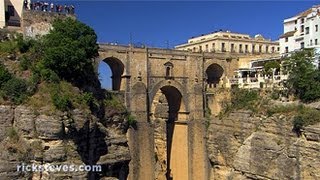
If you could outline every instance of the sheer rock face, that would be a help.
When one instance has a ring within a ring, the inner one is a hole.
[[[250,116],[251,112],[245,111],[237,111],[222,119],[212,119],[207,134],[207,145],[208,155],[211,165],[211,172],[210,179],[320,179],[320,158],[319,154],[320,150],[320,124],[310,126],[305,128],[302,137],[298,137],[292,130],[292,117],[288,117],[281,115],[275,115],[271,117],[267,117],[261,116],[257,117]]]
[[[118,126],[109,125],[108,123],[102,123],[95,117],[78,109],[73,110],[70,114],[64,113],[47,114],[36,112],[25,106],[12,106],[0,105],[0,177],[7,179],[17,179],[21,178],[44,179],[95,179],[99,178],[104,179],[126,179],[128,172],[128,166],[130,159],[130,155],[125,131],[117,129],[124,127],[124,118],[117,114],[110,117],[105,117],[106,121],[114,123],[112,119],[117,119]],[[82,164],[93,165],[97,164],[102,166],[102,172],[91,173],[87,172],[25,172],[17,171],[17,166],[23,164],[52,165],[84,165]]]

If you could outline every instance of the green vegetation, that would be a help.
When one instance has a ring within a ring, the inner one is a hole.
[[[97,37],[93,29],[78,21],[71,18],[68,18],[64,20],[56,20],[53,24],[53,28],[48,35],[45,36],[43,42],[44,48],[45,46],[44,53],[43,64],[44,68],[50,69],[60,77],[60,78],[77,84],[82,83],[94,74],[93,68],[92,59],[98,55],[98,46],[96,42]]]
[[[126,120],[129,126],[135,128],[137,123],[136,119],[133,115],[132,116],[129,112],[126,117]]]
[[[107,94],[107,96],[104,101],[105,106],[110,107],[111,107],[116,110],[120,112],[122,112],[126,111],[126,110],[123,104],[120,100],[119,98],[112,94]]]
[[[3,93],[4,97],[8,99],[16,104],[19,104],[23,102],[23,100],[25,100],[27,96],[27,84],[25,80],[17,78],[12,78],[9,80],[1,86],[1,89]]]
[[[320,123],[320,111],[312,108],[308,108],[308,107],[303,106],[301,107],[300,107],[298,112],[296,116],[294,117],[293,124],[293,129],[296,133],[300,135],[301,133],[301,129],[306,126],[311,125],[318,123]]]
[[[18,142],[19,138],[19,136],[17,130],[13,127],[11,127],[7,129],[7,135],[10,139],[11,140],[14,142]]]
[[[289,73],[289,77],[288,82],[286,85],[289,90],[301,100],[304,102],[309,102],[314,101],[320,99],[320,71],[314,67],[314,59],[315,53],[313,49],[305,49],[305,50],[297,52],[290,57],[286,59],[284,64],[286,68]]]
[[[219,115],[220,119],[221,118],[225,115],[230,113],[232,110],[236,110],[241,109],[251,110],[254,112],[256,112],[260,102],[259,93],[258,91],[254,90],[241,89],[236,87],[231,89],[231,101],[229,102],[224,102],[223,105],[223,109]]]
[[[273,69],[278,69],[280,68],[280,64],[278,62],[274,61],[269,61],[271,62],[267,62],[264,66],[264,72],[269,75],[272,75],[273,71]]]

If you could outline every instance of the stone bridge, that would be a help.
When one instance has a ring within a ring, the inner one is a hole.
[[[228,79],[233,73],[237,66],[237,58],[226,54],[212,53],[197,53],[168,49],[146,48],[138,48],[130,46],[119,46],[100,44],[99,56],[96,60],[97,67],[100,61],[103,61],[110,66],[112,73],[112,89],[115,91],[120,91],[124,93],[125,101],[125,105],[132,114],[136,117],[137,123],[137,129],[129,129],[129,145],[132,159],[130,165],[129,179],[134,180],[151,180],[155,179],[180,180],[201,180],[208,179],[208,162],[206,152],[204,137],[205,131],[204,122],[204,118],[206,102],[206,92],[211,88],[228,86]]]

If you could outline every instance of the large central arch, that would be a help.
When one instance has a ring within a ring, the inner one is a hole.
[[[187,135],[188,127],[186,123],[185,112],[185,104],[183,100],[183,95],[176,86],[169,85],[161,86],[153,97],[151,112],[152,116],[151,119],[154,126],[154,140],[155,144],[156,164],[155,177],[159,180],[165,179],[169,180],[176,179],[188,179],[188,137]]]

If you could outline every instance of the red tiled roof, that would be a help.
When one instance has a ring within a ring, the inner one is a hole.
[[[320,6],[320,5],[316,5],[302,12],[295,16],[304,17],[308,15],[308,14],[312,12],[312,8],[319,8]],[[318,12],[318,16],[320,13],[320,12]]]
[[[286,34],[281,35],[280,38],[284,38],[293,36],[296,31],[295,29],[294,31],[290,31],[285,33]]]

